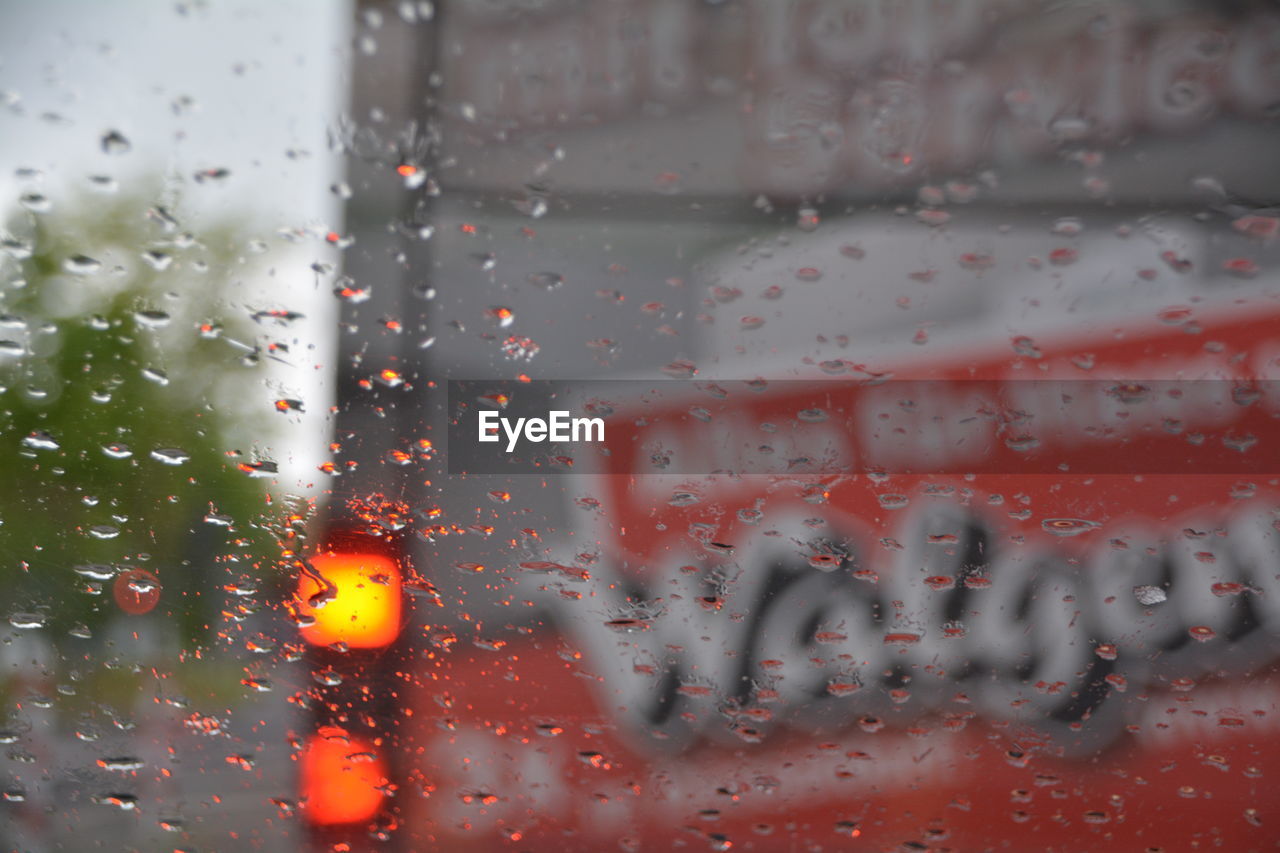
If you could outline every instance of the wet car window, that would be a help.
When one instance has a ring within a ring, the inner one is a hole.
[[[4,623],[0,625],[0,840],[6,849],[528,850],[1250,850],[1274,843],[1280,601],[1280,240],[1280,11],[1270,2],[1004,2],[1000,0],[462,0],[251,4],[213,1],[99,6],[59,2],[13,8],[0,43],[0,409]]]

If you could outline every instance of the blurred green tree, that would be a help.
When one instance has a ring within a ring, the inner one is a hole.
[[[185,643],[204,643],[229,599],[225,590],[256,584],[273,552],[269,481],[250,477],[238,466],[254,461],[244,453],[262,428],[264,366],[254,342],[255,319],[231,302],[236,284],[252,272],[248,234],[231,220],[189,233],[156,200],[164,191],[158,179],[128,194],[76,196],[50,208],[43,199],[10,217],[0,246],[0,483],[0,574],[12,624],[40,624],[50,637],[89,636],[124,611],[145,608],[154,594],[140,568],[158,580],[160,593],[150,618],[169,621]]]

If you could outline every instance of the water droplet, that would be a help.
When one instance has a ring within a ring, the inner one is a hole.
[[[177,466],[187,462],[190,458],[190,454],[184,450],[177,448],[156,448],[151,451],[150,455],[152,459],[167,465]]]
[[[92,580],[103,581],[112,579],[116,574],[116,570],[111,566],[100,564],[86,564],[74,567],[73,571],[77,574]]]
[[[1192,309],[1188,306],[1170,306],[1159,311],[1156,316],[1159,321],[1168,325],[1180,325],[1187,322],[1192,316]]]
[[[515,314],[513,310],[505,306],[491,306],[484,311],[485,317],[491,322],[495,323],[500,328],[505,328],[510,326],[515,320]]]
[[[1074,237],[1081,233],[1083,229],[1083,225],[1080,219],[1073,217],[1064,217],[1057,219],[1051,228],[1051,233],[1058,236],[1070,237]]]
[[[27,436],[22,441],[23,446],[39,450],[56,450],[60,449],[59,443],[49,433],[42,431],[34,431]]]
[[[554,272],[536,272],[528,275],[526,279],[530,284],[544,290],[550,291],[558,288],[562,286],[565,280],[563,276]]]
[[[1188,634],[1195,640],[1201,642],[1206,642],[1213,639],[1217,636],[1216,632],[1211,628],[1207,626],[1193,626],[1188,629]]]
[[[685,491],[675,491],[667,502],[671,506],[680,507],[689,506],[698,503],[701,499],[699,495],[693,492]]]
[[[1203,105],[1209,97],[1209,90],[1200,82],[1186,78],[1176,80],[1167,87],[1161,99],[1161,103],[1168,111],[1183,114],[1195,111]]]
[[[905,646],[918,644],[922,638],[921,634],[909,632],[896,632],[886,634],[883,639],[884,645],[892,645]]]
[[[127,138],[117,130],[112,129],[103,134],[100,141],[103,152],[109,154],[121,154],[128,153],[131,149],[131,144]]]
[[[926,185],[919,188],[917,192],[917,199],[920,204],[932,207],[937,207],[946,203],[946,196],[942,188],[935,185]]]
[[[1223,270],[1234,277],[1245,279],[1255,278],[1260,271],[1260,266],[1254,261],[1248,258],[1241,257],[1226,260],[1223,264]]]
[[[149,266],[158,271],[162,271],[167,269],[172,265],[173,259],[172,255],[156,250],[147,250],[142,253],[142,258]]]
[[[157,368],[148,367],[142,369],[141,374],[147,380],[161,386],[166,386],[170,383],[166,372]]]
[[[1062,518],[1043,520],[1041,526],[1043,530],[1056,536],[1067,537],[1076,536],[1099,527],[1101,523],[1082,519]]]
[[[372,288],[367,286],[359,286],[349,277],[345,276],[337,280],[332,291],[335,297],[349,304],[360,304],[369,300],[372,294]]]
[[[83,275],[91,274],[99,270],[102,265],[100,261],[91,257],[81,254],[76,254],[64,259],[63,266],[65,270],[74,274]]]
[[[1265,242],[1271,242],[1280,232],[1280,218],[1270,216],[1248,215],[1239,218],[1233,221],[1232,226],[1236,231],[1246,236]]]
[[[313,680],[322,685],[327,686],[335,686],[343,683],[343,677],[337,670],[332,667],[326,667],[312,672]]]
[[[40,614],[25,612],[13,613],[9,618],[10,624],[14,627],[23,630],[29,630],[43,628],[46,623],[45,617]]]
[[[984,271],[993,267],[995,263],[994,256],[989,253],[983,252],[969,252],[961,254],[958,260],[958,264],[964,269],[974,271]]]
[[[851,695],[860,690],[862,686],[860,682],[855,678],[847,676],[836,676],[829,680],[827,684],[827,692],[833,696],[839,698]]]
[[[1062,115],[1052,119],[1047,126],[1048,131],[1058,142],[1077,140],[1087,137],[1092,128],[1092,122],[1086,117],[1075,115]]]
[[[698,372],[694,363],[687,360],[676,360],[663,367],[662,372],[667,375],[679,379],[690,379]]]
[[[237,466],[239,470],[251,477],[256,478],[260,478],[271,477],[278,473],[278,467],[277,463],[267,460],[247,463],[241,463]]]
[[[1016,354],[1035,359],[1039,359],[1043,357],[1043,353],[1036,345],[1032,338],[1025,336],[1019,336],[1014,338],[1011,343]]]
[[[29,242],[10,237],[5,237],[0,240],[0,250],[15,260],[25,260],[31,258],[33,251],[33,245]]]
[[[619,633],[633,633],[649,630],[650,626],[649,621],[635,618],[621,618],[607,621],[603,624],[609,629]]]
[[[417,189],[421,187],[426,183],[428,176],[426,170],[420,166],[413,164],[408,163],[399,165],[396,169],[397,174],[402,178],[406,189]]]
[[[1231,433],[1222,437],[1222,444],[1229,449],[1242,453],[1246,452],[1258,443],[1258,438],[1251,434]]]
[[[49,199],[45,196],[38,193],[31,192],[22,194],[19,198],[19,204],[25,209],[34,213],[47,213],[52,209],[52,205]]]
[[[1163,603],[1168,599],[1165,591],[1159,587],[1148,585],[1141,585],[1133,587],[1133,592],[1137,600],[1145,606],[1152,606]]]
[[[506,338],[501,345],[501,350],[504,356],[511,360],[518,360],[531,361],[539,352],[541,348],[532,338],[512,335]]]
[[[137,808],[138,799],[135,795],[124,793],[110,793],[93,797],[92,801],[96,804],[112,806],[124,811],[131,811]]]
[[[516,211],[533,219],[539,219],[546,215],[549,209],[547,200],[543,195],[536,193],[530,193],[526,197],[512,200],[511,204]]]
[[[836,554],[824,554],[813,554],[808,556],[807,561],[810,566],[822,572],[833,572],[842,566],[844,562],[844,558],[840,555]]]
[[[1180,273],[1185,273],[1189,271],[1194,267],[1193,263],[1190,259],[1180,256],[1175,252],[1171,250],[1166,250],[1160,253],[1160,258],[1174,271]]]
[[[142,326],[153,329],[166,327],[170,322],[172,317],[167,313],[157,310],[142,310],[135,312],[134,318]]]
[[[220,167],[214,167],[200,170],[194,173],[193,177],[196,182],[200,184],[208,182],[221,182],[230,176],[230,170]]]
[[[1039,439],[1033,436],[1025,435],[1008,436],[1004,441],[1005,446],[1019,452],[1027,452],[1035,449],[1039,447],[1040,443]],[[1020,516],[1017,514],[1010,514],[1014,517],[1029,517],[1031,511],[1027,510]]]

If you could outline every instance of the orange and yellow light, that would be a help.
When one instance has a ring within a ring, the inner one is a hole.
[[[306,573],[300,574],[296,602],[299,614],[315,620],[301,629],[302,637],[313,645],[329,645],[340,642],[351,648],[379,648],[393,643],[401,628],[402,593],[400,570],[393,559],[377,554],[327,552],[311,557],[311,565],[336,590],[325,600],[316,598],[325,589],[320,582]]]

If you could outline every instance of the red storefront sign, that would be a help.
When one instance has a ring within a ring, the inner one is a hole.
[[[1130,456],[1144,444],[1099,439],[1087,473],[964,473],[980,466],[957,458],[924,472],[819,476],[630,476],[632,458],[617,452],[618,473],[599,476],[587,490],[599,504],[596,526],[557,560],[528,560],[505,570],[521,579],[510,606],[549,613],[546,628],[481,640],[425,627],[426,667],[414,677],[403,728],[412,749],[398,803],[415,844],[453,849],[670,849],[981,849],[1257,849],[1270,843],[1277,810],[1265,780],[1280,770],[1280,689],[1272,662],[1280,653],[1280,479],[1276,472],[1135,473]],[[1051,339],[1006,341],[943,360],[888,366],[896,379],[964,380],[1080,377],[1134,384],[1211,377],[1240,385],[1274,378],[1280,365],[1274,308],[1246,305]],[[797,402],[765,390],[736,405],[744,423],[795,424]],[[1233,422],[1211,425],[1225,434],[1248,423],[1261,448],[1274,441],[1273,414],[1238,399]],[[1182,429],[1165,435],[1193,449],[1201,411],[1184,406]],[[686,416],[683,406],[643,411],[649,423]],[[633,433],[611,427],[610,440],[620,452]]]

